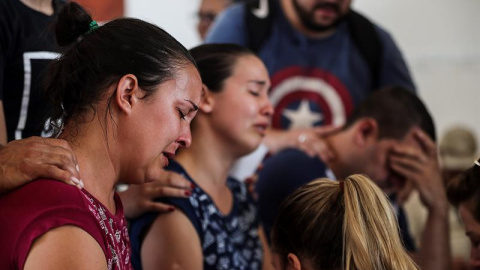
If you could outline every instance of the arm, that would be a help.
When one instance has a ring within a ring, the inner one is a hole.
[[[59,180],[68,183],[81,185],[76,180],[80,179],[77,162],[74,154],[67,142],[59,139],[51,139],[36,137],[32,137],[26,139],[13,141],[4,146],[0,146],[0,194],[14,189],[34,179],[43,177]]]
[[[142,265],[144,270],[155,269],[183,269],[188,270],[203,269],[203,256],[202,249],[199,237],[195,229],[188,218],[180,211],[175,211],[167,215],[159,215],[152,225],[150,229],[146,235],[141,248],[141,255]]]
[[[176,172],[166,171],[160,168],[154,182],[137,185],[130,185],[126,191],[118,193],[119,194],[124,205],[125,217],[132,219],[138,217],[143,214],[150,211],[154,211],[166,213],[173,211],[173,207],[166,204],[154,201],[155,198],[162,197],[173,197],[186,198],[191,195],[191,189],[194,188],[192,183]]]
[[[102,249],[96,240],[86,232],[78,227],[72,226],[62,226],[46,233],[37,239],[33,244],[27,256],[24,267],[25,270],[36,269],[36,270],[49,269],[107,269],[106,258]]]
[[[259,237],[261,241],[263,250],[263,260],[262,269],[265,270],[274,270],[274,268],[272,262],[271,252],[263,229],[260,225],[258,230],[259,232]]]
[[[414,130],[414,136],[421,149],[409,146],[398,146],[394,148],[390,159],[392,169],[407,179],[407,183],[404,188],[399,193],[399,200],[402,202],[411,188],[417,189],[419,193],[421,201],[428,208],[428,215],[421,241],[421,245],[419,255],[421,269],[450,269],[451,265],[451,258],[449,238],[448,211],[448,203],[439,165],[436,147],[435,143],[423,132],[419,130]]]
[[[238,44],[243,46],[247,46],[247,38],[245,18],[245,9],[244,5],[233,5],[217,16],[217,17],[207,34],[205,41],[205,43],[233,43]]]
[[[333,153],[325,142],[324,137],[340,130],[342,127],[324,126],[318,126],[320,127],[306,128],[302,129],[282,130],[268,129],[264,141],[270,152],[274,154],[286,148],[297,148],[301,150],[311,157],[319,156],[322,161],[327,161],[333,158]]]

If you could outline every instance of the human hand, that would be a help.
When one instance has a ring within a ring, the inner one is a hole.
[[[254,199],[258,199],[258,194],[255,189],[256,184],[258,180],[258,174],[263,168],[263,164],[260,164],[257,168],[257,169],[253,175],[245,179],[245,185],[246,185],[249,192],[252,196]]]
[[[162,172],[155,181],[139,185],[130,185],[127,190],[119,193],[123,204],[126,217],[132,219],[150,211],[155,211],[164,213],[173,211],[175,209],[173,206],[159,202],[154,201],[155,198],[160,197],[173,197],[188,198],[191,194],[191,190],[196,186],[178,173],[162,170]]]
[[[415,140],[420,147],[416,147],[407,145],[400,145],[394,146],[393,151],[390,156],[390,166],[395,172],[406,178],[406,182],[403,188],[397,192],[399,203],[404,202],[413,189],[417,189],[419,193],[422,203],[431,211],[439,211],[446,214],[448,207],[445,190],[443,183],[441,171],[438,159],[438,153],[435,143],[430,139],[428,135],[419,129],[415,129],[413,135]]]
[[[39,178],[49,178],[62,181],[69,184],[76,185],[82,189],[83,183],[81,180],[75,155],[69,145],[65,140],[51,138],[31,137],[30,138],[13,141],[4,146],[0,150],[0,194],[6,192],[10,191],[32,180]]]
[[[326,126],[319,126],[317,127],[287,130],[282,131],[276,130],[268,130],[265,142],[270,151],[274,153],[286,148],[297,148],[301,150],[311,157],[318,156],[321,160],[326,161],[332,160],[335,157],[333,152],[325,141],[324,138],[329,135],[340,130],[342,127]]]

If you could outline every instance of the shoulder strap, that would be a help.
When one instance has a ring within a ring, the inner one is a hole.
[[[374,24],[366,18],[353,10],[347,15],[347,21],[351,30],[350,33],[352,38],[369,67],[372,75],[372,85],[374,90],[379,87],[379,79],[381,68],[381,63],[383,51],[383,47]]]
[[[247,30],[247,40],[248,48],[254,52],[257,53],[263,44],[270,31],[272,22],[273,12],[274,5],[272,0],[249,0],[244,4],[245,10],[245,18]]]

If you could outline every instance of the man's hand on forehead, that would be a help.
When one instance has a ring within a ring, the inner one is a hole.
[[[390,165],[391,169],[396,173],[406,178],[405,186],[398,192],[398,198],[400,202],[405,201],[412,190],[417,189],[424,205],[431,210],[444,210],[448,204],[446,198],[441,172],[439,164],[436,144],[430,139],[428,135],[419,129],[413,130],[413,138],[416,143],[408,142],[402,142],[393,147],[392,151],[389,157]]]

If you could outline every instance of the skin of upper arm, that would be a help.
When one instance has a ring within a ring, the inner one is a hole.
[[[0,100],[0,145],[5,145],[7,142],[7,133],[6,126],[5,117],[2,100]]]
[[[160,214],[153,223],[146,235],[141,247],[141,256],[142,266],[144,270],[159,269],[177,269],[194,270],[203,269],[203,254],[199,236],[192,224],[185,214],[177,209],[174,213]]]
[[[259,237],[261,241],[263,250],[263,258],[262,269],[265,270],[274,270],[274,268],[272,262],[272,257],[269,245],[265,235],[265,233],[262,226],[260,226],[258,230],[259,230]]]
[[[74,226],[62,226],[49,231],[34,241],[26,259],[24,270],[37,269],[35,270],[49,269],[53,270],[58,269],[107,269],[106,258],[102,249],[99,244],[90,234],[78,227]]]

